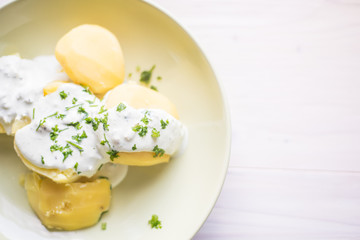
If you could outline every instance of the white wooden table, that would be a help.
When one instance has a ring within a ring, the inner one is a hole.
[[[223,190],[213,211],[194,239],[201,240],[226,239],[360,239],[360,0],[354,0],[206,0],[153,0],[167,9],[197,38],[211,61],[227,94],[232,116],[232,153],[227,177]]]

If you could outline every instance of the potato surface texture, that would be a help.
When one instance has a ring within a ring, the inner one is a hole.
[[[109,90],[122,83],[124,79],[124,62],[122,50],[116,37],[111,32],[104,28],[96,25],[90,25],[81,25],[73,29],[63,36],[57,43],[55,51],[55,56],[62,66],[72,81],[78,84],[89,86],[92,92],[100,95],[105,93]]]
[[[102,213],[108,210],[110,205],[111,195],[110,184],[108,180],[104,179],[97,179],[92,182],[82,182],[62,184],[56,183],[47,178],[43,178],[35,173],[28,173],[25,178],[25,187],[30,205],[38,216],[43,224],[49,229],[64,230],[75,230],[88,227],[97,223]]]

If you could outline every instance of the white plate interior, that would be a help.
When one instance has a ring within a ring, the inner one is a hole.
[[[178,108],[181,120],[185,123],[189,131],[188,146],[181,156],[173,158],[170,163],[151,167],[130,167],[127,178],[113,191],[111,211],[103,216],[101,222],[107,222],[107,230],[102,232],[100,224],[87,229],[71,232],[49,232],[41,224],[28,205],[25,192],[19,184],[19,175],[26,171],[13,150],[12,137],[0,136],[1,185],[0,190],[0,232],[4,238],[18,239],[25,236],[29,239],[46,239],[50,237],[57,239],[101,239],[190,239],[202,225],[213,206],[221,188],[226,172],[229,154],[230,136],[229,119],[222,94],[215,76],[204,55],[189,35],[170,17],[152,5],[143,1],[127,0],[90,1],[84,0],[71,1],[67,0],[37,0],[27,1],[23,0],[14,2],[0,10],[0,56],[19,52],[23,57],[30,58],[44,54],[53,54],[56,42],[62,35],[75,26],[86,23],[97,24],[106,27],[118,37],[124,52],[126,64],[126,74],[135,72],[136,66],[148,69],[156,63],[153,80],[154,85],[174,102]],[[147,223],[152,214],[157,214],[164,225],[161,230],[150,229]],[[158,74],[163,78],[160,82],[155,79]]]

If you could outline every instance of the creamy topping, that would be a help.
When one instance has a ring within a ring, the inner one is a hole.
[[[43,94],[43,88],[48,83],[55,80],[67,80],[68,78],[66,74],[61,72],[61,66],[56,60],[54,56],[44,56],[38,57],[32,60],[22,59],[18,56],[14,55],[0,57],[0,81],[1,85],[0,90],[0,123],[4,128],[7,134],[11,134],[11,128],[14,121],[19,120],[26,117],[30,118],[32,115],[32,109],[37,100],[40,99]]]
[[[171,155],[180,147],[185,132],[185,128],[182,123],[163,110],[149,109],[134,109],[125,103],[121,103],[112,109],[106,109],[101,101],[81,86],[73,84],[62,84],[57,91],[42,98],[35,106],[35,117],[30,124],[18,131],[15,136],[16,145],[25,158],[35,165],[42,168],[53,168],[61,170],[72,168],[81,175],[89,177],[95,174],[101,165],[114,160],[119,152],[154,152],[154,157],[160,156],[166,153]]]

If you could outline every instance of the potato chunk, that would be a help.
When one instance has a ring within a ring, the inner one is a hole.
[[[109,90],[122,83],[124,79],[124,62],[122,50],[116,37],[111,32],[104,28],[96,25],[81,25],[73,29],[63,36],[57,43],[55,51],[55,56],[62,66],[72,81],[78,84],[89,86],[92,92],[100,95],[105,93]]]
[[[92,182],[81,182],[61,184],[54,182],[47,178],[43,178],[35,173],[28,173],[25,178],[25,187],[30,205],[42,222],[48,229],[67,230],[74,230],[88,227],[97,223],[102,213],[108,210],[110,205],[111,195],[110,184],[108,180],[104,179],[97,179]]]

